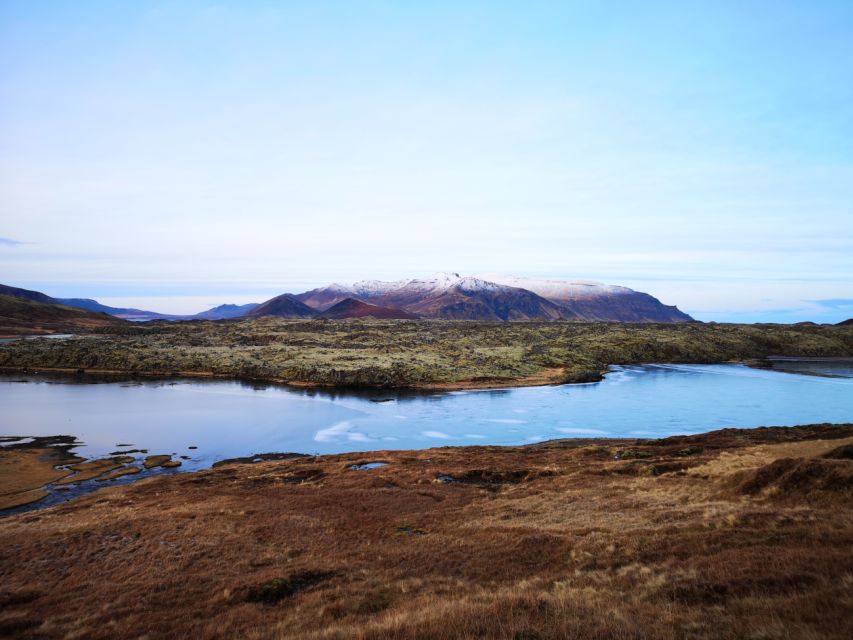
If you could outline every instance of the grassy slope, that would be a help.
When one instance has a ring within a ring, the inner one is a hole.
[[[225,467],[164,477],[103,491],[51,509],[0,519],[0,635],[6,637],[111,639],[122,637],[177,638],[515,639],[846,638],[853,637],[853,555],[853,425],[718,432],[657,441],[607,442],[576,448],[554,443],[525,448],[475,447],[344,455]],[[351,471],[350,464],[384,459],[389,465],[368,471]]]
[[[168,323],[112,328],[110,338],[88,338],[52,343],[45,341],[14,344],[0,348],[0,366],[114,370],[144,373],[198,373],[331,385],[426,386],[450,382],[472,387],[479,383],[511,384],[527,377],[557,370],[549,382],[596,380],[608,364],[652,362],[685,362],[708,363],[777,355],[800,356],[853,356],[853,327],[816,325],[719,325],[694,323],[673,325],[581,323],[495,323],[431,321],[298,321],[269,318],[249,321]]]

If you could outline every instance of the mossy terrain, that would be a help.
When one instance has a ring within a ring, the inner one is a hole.
[[[300,321],[266,318],[257,320],[171,323],[161,322],[112,327],[105,333],[60,341],[41,340],[13,343],[0,347],[0,367],[20,369],[62,369],[158,375],[210,375],[314,385],[404,387],[456,386],[465,387],[596,381],[610,364],[666,362],[703,363],[758,359],[770,356],[853,357],[853,326],[700,324],[514,323],[447,321]]]

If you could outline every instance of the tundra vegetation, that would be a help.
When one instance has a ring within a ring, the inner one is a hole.
[[[100,491],[58,506],[0,519],[0,636],[14,638],[82,638],[111,640],[116,637],[290,639],[632,639],[853,638],[853,508],[853,424],[723,431],[657,440],[555,441],[528,447],[478,447],[360,453],[219,466],[208,471],[170,475]]]
[[[703,363],[760,359],[770,356],[853,357],[853,326],[801,324],[797,325],[679,324],[641,324],[538,322],[520,323],[426,320],[284,320],[276,317],[237,321],[123,324],[66,340],[37,340],[12,343],[0,347],[0,367],[11,369],[51,369],[157,375],[208,375],[315,385],[440,388],[597,381],[610,364],[666,362]]]

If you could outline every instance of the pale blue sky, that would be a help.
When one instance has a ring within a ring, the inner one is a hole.
[[[246,302],[333,281],[426,275],[437,270],[593,279],[643,289],[705,320],[836,321],[853,315],[853,1],[592,2],[113,2],[0,1],[0,282],[175,312],[195,311],[220,302]]]

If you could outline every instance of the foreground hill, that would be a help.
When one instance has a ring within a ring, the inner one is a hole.
[[[108,315],[50,303],[40,302],[27,298],[0,294],[0,336],[33,335],[56,333],[64,333],[87,332],[93,330],[114,328],[126,324],[123,320]]]
[[[815,425],[802,427],[722,431],[657,440],[555,441],[532,447],[474,447],[297,457],[287,461],[226,465],[204,472],[165,475],[137,484],[103,490],[56,507],[0,519],[0,564],[3,568],[0,632],[6,637],[111,639],[122,636],[157,638],[396,639],[588,639],[853,638],[850,597],[853,496],[853,425]],[[352,468],[367,461],[387,464],[369,471]]]
[[[379,306],[351,298],[346,298],[321,313],[318,317],[328,319],[370,318],[383,319],[417,319],[416,315],[407,312],[400,309],[396,309]]]

